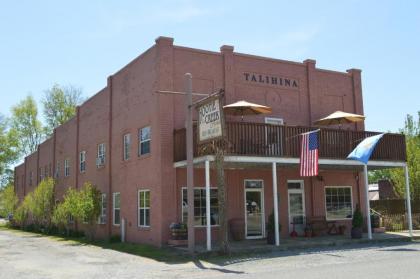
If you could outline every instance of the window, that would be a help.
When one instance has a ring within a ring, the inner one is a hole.
[[[64,176],[67,177],[70,175],[70,170],[69,159],[65,159],[64,162]]]
[[[97,150],[97,158],[96,163],[97,167],[103,166],[105,163],[105,145],[106,144],[102,143],[98,145]]]
[[[148,190],[140,190],[138,193],[138,226],[141,227],[149,227],[150,225],[150,191]]]
[[[351,219],[353,210],[352,207],[352,195],[351,186],[346,186],[336,187],[327,186],[325,189],[325,197],[326,215],[326,219],[330,220]]]
[[[131,140],[131,135],[129,134],[125,134],[123,137],[123,160],[128,160],[130,158]]]
[[[49,163],[49,176],[52,177],[53,176],[52,165],[53,164]]]
[[[33,180],[33,173],[31,170],[29,173],[29,186],[32,186]]]
[[[151,130],[150,125],[139,130],[139,156],[147,154],[151,153],[150,152],[150,148],[151,134]]]
[[[43,179],[43,169],[41,166],[39,169],[39,181],[42,181]]]
[[[98,224],[106,224],[107,206],[107,202],[106,195],[107,194],[103,193],[101,195],[100,207],[101,206],[100,216],[99,217]]]
[[[44,170],[44,176],[46,179],[49,175],[48,171],[48,167],[49,166],[45,165]]]
[[[194,188],[194,219],[195,217],[194,224],[196,226],[205,226],[207,221],[206,220],[206,192],[204,188]],[[219,225],[218,210],[218,206],[217,189],[210,189],[210,207],[211,225]],[[182,222],[186,223],[188,219],[188,210],[187,193],[187,189],[183,187],[182,192]]]
[[[80,167],[80,171],[81,173],[85,172],[86,168],[86,151],[82,151],[82,153],[81,151],[79,157]]]
[[[120,193],[113,193],[113,225],[120,225]]]

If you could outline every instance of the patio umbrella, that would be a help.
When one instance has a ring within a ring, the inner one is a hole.
[[[365,116],[361,115],[344,112],[340,111],[337,111],[325,117],[314,122],[315,125],[324,126],[335,125],[339,125],[358,122],[365,120]]]
[[[252,103],[242,100],[241,101],[235,102],[235,103],[224,106],[224,111],[226,114],[235,115],[239,115],[242,117],[242,121],[244,115],[253,115],[264,114],[268,114],[272,112],[271,108],[266,106]]]

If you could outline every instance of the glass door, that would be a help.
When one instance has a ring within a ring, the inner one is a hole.
[[[245,212],[246,238],[250,239],[255,238],[263,238],[265,233],[265,227],[264,207],[262,181],[254,181],[246,180],[245,183]]]
[[[305,205],[304,190],[303,181],[288,181],[288,193],[289,215],[289,233],[295,231],[298,235],[302,235],[304,232],[306,218],[305,211]]]

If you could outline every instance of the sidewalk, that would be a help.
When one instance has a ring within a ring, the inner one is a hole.
[[[231,253],[238,253],[265,252],[280,251],[303,250],[307,249],[338,246],[347,246],[355,244],[378,243],[403,242],[410,242],[411,240],[408,235],[408,232],[395,232],[377,233],[373,234],[373,239],[371,240],[367,239],[367,234],[363,234],[363,239],[351,239],[350,236],[345,235],[335,236],[321,236],[310,238],[301,237],[293,238],[286,238],[280,239],[280,246],[268,245],[265,239],[255,240],[232,241],[230,243]],[[217,243],[212,243],[213,250],[212,252],[207,251],[205,245],[196,245],[196,253],[202,254],[211,253],[217,249]],[[413,231],[413,239],[420,239],[420,231]],[[176,249],[186,252],[189,250],[184,246],[182,247],[176,247]]]

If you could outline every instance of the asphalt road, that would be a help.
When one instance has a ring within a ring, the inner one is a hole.
[[[246,278],[291,278],[295,279],[304,278],[382,278],[420,278],[420,242],[392,244],[379,246],[361,245],[343,248],[319,250],[313,250],[302,252],[278,252],[214,263],[199,261],[177,264],[170,264],[101,248],[83,245],[76,245],[72,242],[60,241],[32,234],[0,230],[0,278],[81,278],[85,279],[90,278],[212,278],[223,277]]]

